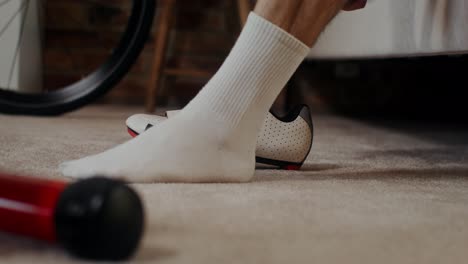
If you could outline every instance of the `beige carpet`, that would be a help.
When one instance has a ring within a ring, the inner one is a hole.
[[[253,182],[248,184],[149,184],[135,186],[145,200],[147,211],[147,231],[140,250],[132,261],[138,263],[336,263],[468,263],[468,129],[444,126],[424,126],[416,124],[372,124],[326,115],[316,116],[316,140],[305,170],[300,172],[288,172],[269,170],[259,170]],[[128,115],[139,110],[107,107],[90,107],[75,113],[57,118],[41,118],[0,116],[0,169],[30,175],[59,178],[56,168],[60,162],[99,152],[128,139],[123,122]],[[76,261],[57,248],[0,234],[0,263],[67,263]]]

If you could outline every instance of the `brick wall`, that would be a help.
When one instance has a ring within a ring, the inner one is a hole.
[[[130,1],[107,1],[103,0],[91,1],[76,1],[48,0],[46,7],[46,32],[44,58],[46,87],[53,88],[80,78],[94,68],[108,56],[117,41],[129,12]],[[240,29],[235,0],[180,0],[177,9],[176,27],[171,34],[168,62],[171,66],[195,67],[213,72],[222,62],[232,46]],[[153,53],[153,44],[155,31],[153,26],[152,35],[138,61],[126,77],[104,100],[109,102],[143,103],[145,96],[145,88],[150,72]],[[174,102],[178,104],[184,104],[200,89],[207,80],[186,78],[170,80],[162,91],[161,103]]]

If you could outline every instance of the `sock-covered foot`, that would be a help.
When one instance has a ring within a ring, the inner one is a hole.
[[[228,123],[213,116],[204,115],[194,116],[193,113],[186,112],[162,124],[156,129],[103,153],[76,161],[68,162],[61,165],[62,173],[66,176],[77,178],[84,178],[96,175],[104,175],[110,177],[120,178],[135,182],[239,182],[248,181],[252,176],[254,168],[254,150],[248,146],[238,147],[236,140],[231,135],[231,129]]]
[[[244,29],[235,46],[221,68],[190,104],[175,117],[146,133],[130,141],[103,153],[75,161],[67,162],[59,167],[65,176],[76,178],[83,178],[99,175],[124,179],[131,182],[247,182],[253,177],[255,165],[255,151],[256,139],[268,111],[276,97],[307,54],[309,48],[291,35],[252,12]]]

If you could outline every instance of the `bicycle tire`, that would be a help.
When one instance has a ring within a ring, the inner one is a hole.
[[[57,115],[72,111],[92,102],[102,96],[115,86],[128,72],[140,54],[149,35],[156,10],[156,5],[154,0],[133,0],[131,12],[126,29],[120,41],[108,59],[100,66],[90,74],[78,81],[74,83],[55,91],[41,94],[23,94],[0,89],[0,112],[8,114],[29,115]]]

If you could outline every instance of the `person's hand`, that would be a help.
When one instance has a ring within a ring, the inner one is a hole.
[[[365,7],[367,3],[367,0],[348,0],[343,9],[343,10],[348,11],[356,10],[357,9],[361,9]]]

